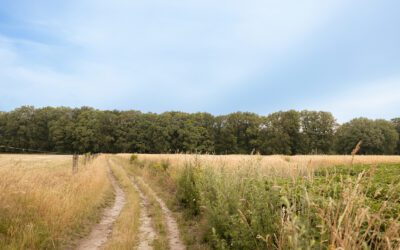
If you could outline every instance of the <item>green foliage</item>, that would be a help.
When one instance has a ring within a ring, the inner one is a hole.
[[[215,249],[327,249],[331,246],[339,246],[343,244],[348,246],[361,245],[367,246],[372,249],[379,249],[387,245],[387,240],[381,235],[392,234],[391,229],[400,226],[396,221],[400,210],[400,171],[399,165],[384,165],[372,167],[364,165],[360,165],[326,168],[317,170],[312,177],[305,178],[301,176],[290,178],[262,174],[256,169],[243,166],[240,170],[208,168],[203,166],[201,172],[199,166],[187,165],[181,172],[177,181],[178,190],[176,198],[188,214],[202,216],[206,221],[206,241]],[[351,237],[355,238],[346,243],[347,238],[338,241],[338,237]],[[346,225],[340,226],[345,215]],[[362,215],[361,211],[371,213],[367,216]],[[380,219],[370,219],[379,215]],[[394,244],[395,239],[389,238]]]
[[[185,167],[177,182],[177,191],[176,195],[178,203],[185,208],[189,215],[194,216],[198,215],[200,212],[200,196],[198,187],[199,175],[199,170],[194,166],[189,164],[185,166]]]
[[[156,162],[149,165],[149,166],[153,171],[158,172],[164,172],[166,173],[170,165],[169,161],[167,160],[163,160],[160,162]]]
[[[342,125],[338,130],[336,136],[336,149],[338,153],[348,154],[361,139],[362,143],[359,153],[362,154],[394,154],[399,138],[399,136],[394,125],[390,122],[383,120],[370,120],[366,118],[357,118],[359,119],[354,119],[349,122]]]
[[[167,160],[162,160],[160,165],[163,171],[167,171],[170,165],[170,162]]]
[[[5,143],[5,127],[6,121],[7,117],[6,119],[7,114],[5,112],[1,112],[0,110],[0,145],[4,145]],[[1,151],[3,149],[0,149],[0,153]]]
[[[396,154],[400,154],[400,118],[395,118],[391,120],[393,121],[392,122],[396,128],[397,132],[399,136],[399,140],[396,148]]]
[[[300,129],[300,116],[299,112],[292,110],[285,112],[278,112],[271,114],[267,117],[265,119],[261,127],[261,148],[260,152],[264,154],[285,154],[289,155],[296,154],[300,152],[300,140],[301,136]]]
[[[301,139],[301,147],[300,151],[303,153],[328,154],[332,152],[333,148],[332,149],[334,138],[334,131],[336,124],[335,119],[332,114],[328,112],[324,112],[308,111],[305,110],[300,112],[300,118],[302,134]]]
[[[349,154],[355,145],[361,138],[364,142],[361,148],[361,154],[385,154],[400,153],[400,145],[397,138],[400,130],[399,119],[394,119],[390,122],[382,120],[372,121],[360,118],[340,126],[335,134],[337,125],[333,116],[327,112],[305,111],[298,112],[293,110],[273,113],[267,116],[260,116],[256,114],[247,112],[238,112],[220,116],[216,116],[206,113],[200,113],[166,112],[161,114],[147,113],[142,113],[138,111],[102,111],[87,107],[73,109],[64,107],[53,108],[49,107],[36,109],[31,106],[24,106],[9,112],[0,112],[0,144],[8,146],[63,153],[74,153],[97,152],[114,153],[120,152],[129,153],[204,153],[227,154],[248,154],[252,153],[271,154],[315,154],[344,153]],[[14,152],[3,147],[0,150]]]
[[[281,200],[280,202],[279,190],[274,189],[264,182],[258,180],[246,179],[239,180],[230,178],[225,179],[220,179],[215,175],[207,185],[202,193],[205,207],[207,207],[206,214],[208,224],[210,228],[209,237],[212,245],[219,249],[259,249],[263,245],[268,248],[273,246],[273,240],[270,239],[265,242],[260,241],[257,236],[262,232],[263,235],[273,235],[278,232],[278,226],[280,218]]]
[[[225,116],[217,117],[216,121],[215,138],[216,148],[218,152],[225,153],[232,153],[249,154],[253,151],[258,149],[258,135],[259,129],[261,122],[261,118],[257,114],[246,112],[237,112]]]
[[[134,164],[133,163],[137,162],[138,158],[139,157],[135,154],[132,154],[130,157],[130,164]]]

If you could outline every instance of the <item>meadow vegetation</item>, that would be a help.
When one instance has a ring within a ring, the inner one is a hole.
[[[113,192],[107,174],[106,162],[102,156],[85,165],[81,164],[78,173],[72,174],[71,168],[72,162],[72,156],[21,155],[0,155],[0,243],[1,249],[52,249],[66,247],[75,239],[88,233],[91,225],[99,220],[102,209],[113,199]]]
[[[138,155],[132,163],[132,168],[140,169],[142,176],[180,213],[182,230],[185,234],[186,243],[193,249],[213,248],[220,249],[398,249],[400,245],[400,157],[368,156],[356,156],[353,163],[350,156],[205,156],[183,155]],[[130,155],[121,155],[127,161]]]
[[[164,214],[151,189],[166,203],[178,221],[182,238],[189,249],[400,249],[400,156],[328,156],[324,155],[302,156],[276,155],[272,156],[250,155],[231,155],[225,156],[177,154],[120,154],[116,155],[102,155],[85,163],[85,157],[81,157],[79,172],[72,174],[72,156],[24,155],[0,155],[0,249],[48,249],[73,248],[79,239],[87,235],[94,224],[100,220],[104,208],[113,202],[113,189],[110,180],[112,174],[125,194],[125,205],[113,225],[112,233],[103,247],[107,249],[132,249],[140,244],[139,228],[141,211],[140,196],[133,181],[139,186],[149,203],[145,208],[151,218],[152,227],[156,236],[151,243],[155,249],[168,249],[169,234]]]

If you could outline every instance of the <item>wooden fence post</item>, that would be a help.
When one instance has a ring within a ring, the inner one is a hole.
[[[76,154],[74,154],[73,157],[73,161],[72,170],[73,174],[77,173],[78,171],[78,164],[79,156]]]

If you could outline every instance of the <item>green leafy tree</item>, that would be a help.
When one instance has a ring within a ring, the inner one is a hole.
[[[336,149],[338,153],[349,154],[358,142],[362,139],[362,144],[359,153],[362,154],[393,154],[395,150],[398,140],[398,135],[394,126],[392,123],[384,120],[372,120],[365,118],[358,118],[352,120],[349,122],[342,125],[338,130],[336,134]]]
[[[305,110],[300,112],[301,130],[301,143],[296,144],[300,146],[299,151],[304,154],[316,153],[329,154],[333,149],[333,145],[336,123],[335,119],[332,114],[328,112],[324,112],[310,111]]]
[[[392,118],[392,123],[393,123],[396,129],[399,136],[399,140],[396,148],[396,152],[394,153],[399,154],[400,154],[400,118],[394,118],[393,120]]]
[[[51,137],[50,131],[51,121],[59,120],[60,116],[60,112],[56,108],[50,107],[43,108],[37,109],[33,111],[33,121],[32,125],[34,129],[33,129],[32,133],[33,141],[30,146],[35,149],[40,149],[46,151],[51,151],[55,149],[55,144]]]
[[[258,138],[259,128],[261,123],[261,119],[257,114],[246,112],[238,112],[223,116],[217,117],[216,122],[216,131],[215,135],[216,139],[216,147],[218,153],[231,153],[248,154],[255,150],[258,150],[259,143],[258,142]]]
[[[99,151],[102,152],[110,152],[114,153],[118,152],[116,149],[115,144],[116,140],[117,120],[117,116],[118,118],[119,112],[117,111],[96,111],[99,121],[99,131],[98,129],[99,135],[98,134],[99,142],[98,140],[99,147]]]
[[[49,136],[53,146],[54,144],[53,150],[57,152],[74,153],[73,143],[74,145],[74,130],[75,122],[77,114],[77,110],[73,110],[69,108],[57,108],[55,111],[55,115],[56,119],[49,121]]]
[[[146,133],[150,128],[151,123],[146,121],[146,115],[138,111],[123,111],[125,112],[120,112],[116,119],[117,119],[115,126],[115,145],[116,151],[121,152],[150,152],[149,143],[146,137]]]
[[[398,138],[400,129],[400,118],[394,119],[390,122],[383,120],[372,121],[364,118],[356,119],[343,125],[335,132],[337,126],[334,117],[328,112],[305,111],[299,112],[292,110],[284,112],[278,112],[265,116],[247,112],[238,112],[215,117],[207,113],[166,112],[161,114],[147,113],[142,113],[138,111],[102,111],[87,107],[73,109],[65,107],[48,107],[36,109],[31,106],[23,106],[9,112],[0,112],[0,144],[15,147],[64,153],[109,152],[171,153],[178,152],[230,154],[248,154],[252,152],[259,152],[263,154],[288,154],[331,153],[333,143],[338,153],[349,153],[359,140],[364,140],[360,153],[369,154],[385,154],[400,153],[400,146]],[[3,147],[0,151],[7,151]]]
[[[148,125],[147,126],[145,137],[149,147],[151,153],[172,153],[171,147],[170,134],[170,129],[166,127],[168,127],[168,122],[162,117],[156,114],[148,113],[150,114],[146,114],[146,118],[145,121]]]
[[[227,154],[236,153],[238,152],[237,139],[237,138],[233,133],[228,127],[227,122],[228,124],[227,117],[228,116],[218,116],[215,118],[214,129],[214,134],[215,150],[217,154]]]
[[[381,119],[375,121],[376,125],[380,130],[383,135],[385,143],[384,142],[383,149],[383,153],[386,154],[394,154],[396,151],[397,144],[399,140],[399,136],[396,130],[396,128],[391,122]]]
[[[292,110],[284,112],[278,112],[271,114],[266,118],[261,126],[261,133],[260,137],[261,145],[260,151],[264,154],[286,154],[291,155],[296,154],[300,152],[301,137],[300,130],[300,116],[299,112]]]
[[[78,112],[74,126],[73,135],[74,140],[73,141],[73,148],[75,152],[83,153],[88,152],[100,152],[100,129],[101,125],[99,115],[97,111],[91,108],[87,107],[82,107]]]
[[[6,119],[7,113],[3,112],[0,111],[0,146],[4,146],[5,142],[5,131]],[[0,147],[0,152],[4,152],[6,149],[2,147]]]
[[[213,131],[215,120],[214,118],[211,114],[207,113],[196,113],[191,115],[191,121],[196,131],[195,134],[196,134],[195,147],[195,151],[198,152],[203,153],[207,153],[214,152],[215,148],[214,137],[214,129]]]
[[[160,134],[161,137],[165,138],[165,141],[169,142],[168,147],[168,151],[173,152],[208,152],[213,150],[212,134],[211,129],[212,124],[210,120],[210,115],[203,113],[190,114],[181,112],[166,112],[158,116],[158,125],[160,129],[162,128],[165,132]]]
[[[5,136],[4,141],[8,146],[12,146],[22,148],[28,148],[28,149],[33,147],[35,143],[35,139],[33,135],[35,129],[34,124],[34,115],[35,109],[31,106],[25,106],[18,108],[13,111],[8,113],[6,123],[4,128]]]

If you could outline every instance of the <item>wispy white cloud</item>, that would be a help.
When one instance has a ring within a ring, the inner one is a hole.
[[[340,93],[335,93],[335,95],[327,99],[322,102],[316,103],[312,106],[319,107],[325,110],[329,110],[334,113],[340,122],[344,122],[356,117],[368,117],[376,119],[388,119],[400,116],[399,110],[400,106],[400,76],[396,77],[386,78],[368,82],[358,83],[349,83],[347,88]]]
[[[132,99],[144,96],[151,98],[154,94],[162,96],[165,92],[153,93],[167,85],[174,92],[172,96],[178,105],[171,107],[160,107],[159,110],[179,107],[179,100],[183,100],[182,106],[194,101],[202,103],[205,98],[213,97],[216,102],[226,89],[239,85],[247,84],[245,79],[265,65],[272,53],[283,52],[289,45],[294,43],[309,32],[332,12],[332,8],[327,8],[327,3],[321,4],[310,1],[303,3],[292,2],[290,9],[283,3],[257,1],[246,3],[225,1],[217,3],[213,1],[199,1],[183,3],[179,1],[166,2],[162,1],[152,1],[146,4],[138,2],[124,1],[117,3],[106,1],[72,1],[58,13],[38,9],[30,16],[23,17],[22,22],[55,38],[62,43],[45,45],[26,39],[8,37],[6,42],[12,45],[2,51],[13,57],[14,62],[8,64],[8,70],[1,76],[9,75],[8,79],[18,84],[22,82],[38,87],[39,81],[42,88],[47,87],[71,89],[77,86],[90,89],[96,88],[99,94],[102,90],[118,98],[118,88],[130,91]],[[39,59],[31,58],[17,47],[21,42],[25,48],[35,51],[41,50],[38,56],[57,54],[62,64],[70,64],[71,70],[66,74],[63,68],[55,68],[56,62],[42,63],[38,66]],[[81,95],[90,105],[92,96],[84,91],[85,95]],[[332,1],[328,6],[338,5]],[[59,53],[65,49],[65,54]]]
[[[313,0],[299,1],[185,1],[118,1],[92,0],[80,1],[74,0],[58,4],[47,0],[40,4],[29,2],[7,6],[17,22],[8,24],[8,31],[18,30],[18,34],[2,32],[0,25],[0,87],[10,86],[9,91],[0,93],[0,109],[7,109],[24,104],[47,105],[68,105],[72,106],[89,105],[101,108],[137,109],[159,112],[167,110],[204,111],[218,113],[222,105],[236,107],[238,101],[243,102],[254,99],[266,106],[271,104],[257,93],[252,92],[240,100],[231,97],[232,89],[251,88],[251,82],[259,76],[285,66],[284,62],[303,49],[303,44],[311,39],[350,6],[349,1],[317,1]],[[365,106],[358,107],[353,113],[336,103],[340,100],[353,100],[353,96],[349,97],[339,92],[337,97],[325,102],[315,99],[313,103],[322,103],[316,109],[330,109],[342,119],[347,119],[366,110]],[[287,83],[264,81],[264,85],[273,87],[280,84],[295,85],[297,82]],[[394,100],[382,108],[388,109],[396,104]]]

